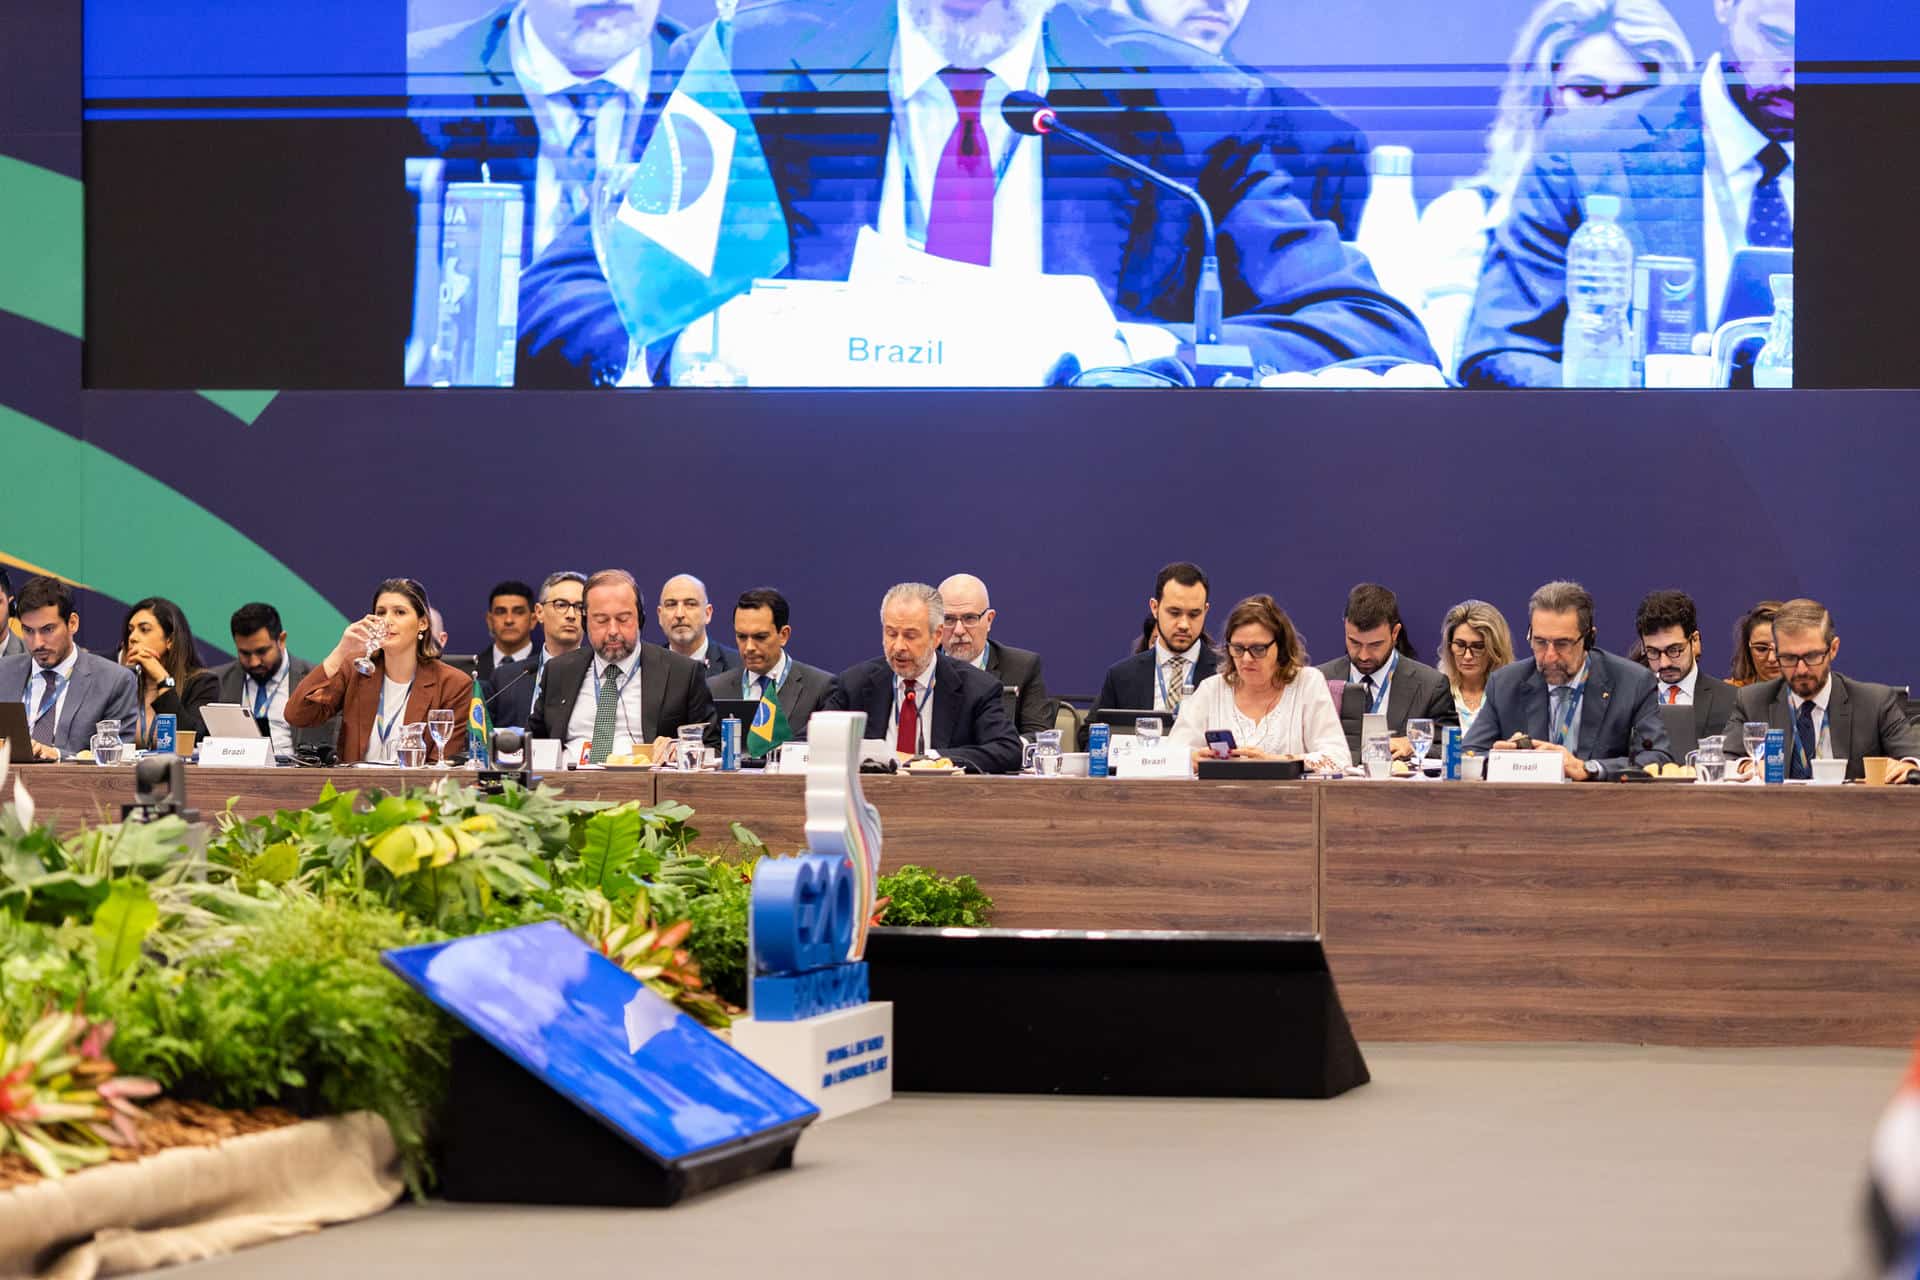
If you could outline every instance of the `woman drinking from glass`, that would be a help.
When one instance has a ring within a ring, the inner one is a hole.
[[[124,623],[120,660],[139,677],[138,723],[120,727],[142,749],[153,749],[157,716],[169,714],[176,718],[176,730],[199,734],[205,732],[200,709],[219,698],[218,678],[200,664],[192,632],[182,610],[168,598],[148,597],[133,605]]]
[[[1197,759],[1208,752],[1206,732],[1225,729],[1234,735],[1233,757],[1255,759],[1303,757],[1310,768],[1351,765],[1351,753],[1324,676],[1308,663],[1308,655],[1290,619],[1270,596],[1258,595],[1239,602],[1227,618],[1225,645],[1217,651],[1221,666],[1183,700],[1170,737]]]
[[[1444,620],[1438,667],[1448,679],[1463,738],[1484,701],[1487,680],[1493,671],[1514,661],[1509,626],[1499,610],[1485,601],[1470,599],[1451,607]]]
[[[316,727],[338,714],[342,720],[337,749],[341,763],[369,762],[396,763],[402,724],[425,722],[432,710],[453,710],[465,721],[473,685],[471,678],[439,659],[440,647],[432,634],[426,590],[412,578],[395,578],[379,583],[368,615],[348,625],[333,651],[303,679],[288,700],[285,715],[294,727]]]

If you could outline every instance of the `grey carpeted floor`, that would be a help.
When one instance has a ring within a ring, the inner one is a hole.
[[[1908,1061],[1905,1052],[1848,1049],[1707,1051],[1596,1046],[1373,1046],[1366,1049],[1375,1082],[1330,1103],[914,1096],[812,1129],[801,1141],[797,1168],[660,1211],[586,1211],[427,1204],[178,1271],[182,1277],[533,1277],[572,1280],[755,1276],[776,1280],[950,1277],[1092,1276],[1190,1280],[1213,1276],[1410,1277],[1772,1277],[1832,1280],[1861,1273],[1860,1192],[1869,1133]]]

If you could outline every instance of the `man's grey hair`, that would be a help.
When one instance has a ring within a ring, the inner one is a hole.
[[[886,608],[898,602],[920,602],[926,605],[930,630],[938,630],[943,626],[946,614],[944,599],[936,588],[925,583],[909,582],[895,585],[888,590],[883,598],[881,608],[883,619]]]
[[[621,569],[603,569],[594,573],[585,583],[585,590],[589,592],[594,589],[617,585],[624,585],[632,591],[636,602],[636,607],[644,613],[645,606],[644,597],[635,578],[628,571]]]
[[[563,582],[574,582],[582,586],[584,592],[587,582],[586,574],[576,571],[557,571],[550,574],[542,581],[539,592],[541,602],[545,602],[549,597],[553,588]]]
[[[1577,613],[1578,626],[1584,638],[1590,636],[1593,630],[1594,603],[1591,594],[1578,582],[1562,580],[1546,583],[1535,591],[1529,600],[1529,614],[1536,612],[1562,613],[1573,612]]]

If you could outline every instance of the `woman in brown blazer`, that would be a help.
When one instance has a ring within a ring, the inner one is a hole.
[[[440,649],[431,632],[426,590],[412,578],[384,580],[377,589],[369,615],[347,626],[334,650],[300,682],[286,703],[286,720],[294,727],[314,727],[339,714],[341,721],[337,749],[340,762],[395,761],[401,725],[426,721],[429,710],[453,709],[464,726],[473,688],[471,677],[438,660]],[[355,660],[367,656],[368,640],[384,624],[385,637],[372,657],[375,673],[363,676],[355,668]],[[450,741],[448,755],[460,754],[460,748]],[[464,745],[464,730],[454,740]]]

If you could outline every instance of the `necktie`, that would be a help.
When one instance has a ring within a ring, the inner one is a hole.
[[[1749,246],[1759,248],[1791,248],[1793,244],[1792,220],[1779,180],[1790,161],[1781,142],[1771,141],[1759,152],[1758,161],[1761,167],[1761,179],[1753,193],[1745,235]]]
[[[1677,705],[1678,700],[1679,688],[1677,684],[1668,686],[1668,696],[1667,701],[1669,705]]]
[[[57,733],[57,693],[58,675],[56,671],[42,668],[41,673],[45,683],[42,698],[42,704],[31,731],[32,739],[45,745],[54,745]]]
[[[1569,745],[1568,741],[1571,722],[1571,686],[1562,685],[1551,688],[1552,710],[1550,730],[1550,741],[1555,745],[1564,747]]]
[[[590,759],[596,763],[603,763],[611,753],[615,735],[616,713],[621,691],[621,671],[617,665],[608,665],[597,688],[597,699]]]
[[[933,255],[985,266],[991,262],[995,177],[981,117],[981,103],[988,73],[983,70],[966,70],[949,67],[940,76],[952,94],[958,117],[940,157],[928,213],[926,251]]]
[[[896,751],[910,756],[918,752],[918,711],[916,703],[914,682],[906,680],[903,684],[903,695],[899,713],[896,740]]]
[[[1810,761],[1817,755],[1817,736],[1814,723],[1815,704],[1809,700],[1802,703],[1797,713],[1795,727],[1795,746],[1790,764],[1790,777],[1798,779],[1810,779],[1812,775]]]
[[[269,685],[262,683],[258,685],[252,713],[256,719],[264,719],[267,714],[269,703]]]
[[[598,116],[609,101],[622,96],[622,91],[609,82],[599,79],[570,88],[562,94],[578,117],[577,128],[565,152],[554,157],[554,169],[560,196],[554,214],[556,234],[587,209],[593,180],[597,169],[596,128]]]
[[[1376,689],[1373,676],[1370,674],[1363,676],[1362,684],[1366,697],[1369,714],[1376,704]]]
[[[1183,656],[1175,655],[1169,659],[1166,665],[1166,701],[1168,710],[1177,712],[1185,694],[1184,677],[1187,661]]]

